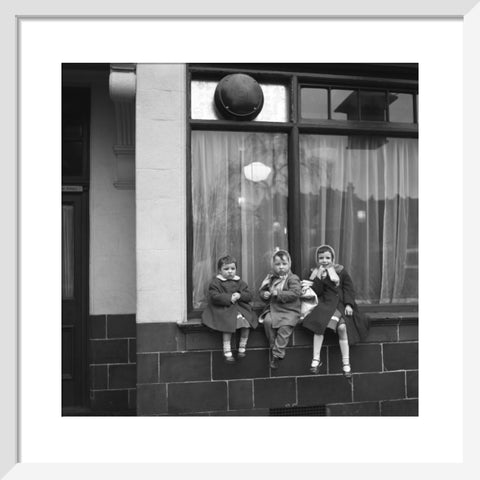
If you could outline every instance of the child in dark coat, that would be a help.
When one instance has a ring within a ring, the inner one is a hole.
[[[302,291],[299,277],[291,272],[291,259],[289,253],[284,250],[279,250],[273,254],[272,263],[272,273],[268,274],[261,284],[259,292],[261,299],[268,303],[260,317],[260,321],[263,321],[266,335],[269,341],[272,352],[272,358],[270,362],[270,368],[274,369],[278,368],[278,362],[285,357],[287,344],[296,324],[299,320],[301,312],[301,303],[300,298]]]
[[[250,304],[252,297],[247,285],[236,273],[237,262],[234,257],[228,255],[218,259],[218,273],[208,286],[208,305],[202,315],[202,322],[212,329],[222,332],[223,342],[223,352],[226,362],[235,362],[231,349],[231,334],[240,328],[241,333],[238,351],[238,357],[245,357],[250,328],[255,328],[259,324]]]
[[[314,333],[313,342],[313,358],[310,369],[311,373],[317,374],[321,365],[320,354],[326,328],[330,328],[338,334],[343,366],[343,372],[346,378],[352,377],[349,356],[349,345],[356,343],[361,340],[365,340],[368,332],[368,323],[364,316],[360,314],[355,299],[355,294],[352,279],[342,265],[334,264],[335,256],[334,249],[328,245],[322,245],[316,249],[315,258],[317,267],[312,270],[309,280],[302,280],[302,287],[311,287],[318,296],[318,305],[303,322],[303,326],[310,330]]]

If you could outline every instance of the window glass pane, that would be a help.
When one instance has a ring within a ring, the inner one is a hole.
[[[362,91],[360,93],[360,114],[361,120],[374,121],[386,121],[386,92]]]
[[[73,222],[74,218],[74,207],[71,205],[63,205],[62,208],[62,299],[72,299],[74,290],[74,232],[73,228],[74,224]]]
[[[397,93],[391,93],[389,99],[390,103],[389,108],[389,118],[390,122],[414,123],[414,116],[413,95],[409,94]]]
[[[63,141],[62,148],[62,176],[80,176],[83,171],[83,143],[80,141]]]
[[[417,303],[418,299],[418,144],[416,139],[408,139],[360,136],[340,136],[300,135],[301,199],[302,265],[305,270],[314,266],[314,251],[317,246],[324,243],[332,245],[336,252],[336,262],[344,265],[354,281],[358,302],[366,304]]]
[[[312,88],[301,88],[301,117],[308,119],[328,119],[328,89]]]
[[[417,125],[419,122],[419,102],[418,95],[415,95],[415,102],[416,120]]]
[[[358,109],[358,96],[355,90],[337,90],[333,89],[331,92],[331,107],[332,111],[331,118],[341,120],[359,120]]]
[[[288,189],[287,154],[287,134],[238,133],[234,132],[209,132],[193,131],[191,148],[193,241],[192,275],[193,295],[193,305],[195,309],[206,307],[206,290],[210,281],[216,273],[216,262],[222,255],[229,254],[236,256],[238,273],[247,283],[255,295],[254,304],[259,302],[256,294],[261,282],[270,269],[270,258],[275,247],[288,248],[287,237],[287,201]]]
[[[264,104],[261,112],[253,121],[263,121],[286,122],[290,119],[288,115],[290,104],[287,87],[285,85],[260,83],[264,97]],[[214,103],[214,94],[218,81],[192,80],[191,85],[191,119],[217,120],[222,118],[217,114]]]

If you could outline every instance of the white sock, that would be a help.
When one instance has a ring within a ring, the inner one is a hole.
[[[342,356],[343,371],[348,372],[350,371],[349,350],[348,339],[343,340],[339,338],[339,344]]]
[[[324,338],[324,335],[316,334],[314,334],[313,341],[313,358],[314,360],[318,360],[319,363],[320,361],[320,355],[323,342]]]
[[[249,329],[247,328],[242,328],[241,330],[241,334],[239,342],[239,352],[244,353],[245,353],[249,335]]]
[[[231,345],[230,341],[226,342],[225,340],[223,343],[223,347],[224,355],[227,356],[231,356]]]

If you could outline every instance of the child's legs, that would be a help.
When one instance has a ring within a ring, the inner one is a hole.
[[[245,350],[246,345],[247,345],[250,329],[245,327],[240,329],[241,333],[240,339],[239,342],[239,349],[241,350]]]
[[[323,334],[314,334],[313,339],[313,359],[316,360],[320,361],[321,349],[323,344],[324,336]]]
[[[345,323],[340,323],[337,328],[337,332],[339,337],[339,344],[341,352],[343,365],[347,365],[350,363],[349,358],[349,348],[347,331]]]
[[[277,334],[275,338],[274,344],[272,348],[272,353],[274,357],[283,358],[285,357],[287,344],[288,346],[289,339],[294,329],[294,327],[286,325],[287,326],[282,326],[277,329]]]
[[[224,353],[231,352],[231,341],[232,333],[228,332],[222,332],[223,348]]]
[[[270,348],[274,348],[273,347],[275,340],[276,334],[276,329],[273,328],[272,323],[272,319],[270,313],[269,313],[265,315],[264,320],[264,324],[263,322],[265,333],[266,334],[269,344]]]

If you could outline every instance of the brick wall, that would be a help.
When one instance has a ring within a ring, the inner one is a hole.
[[[135,414],[136,404],[136,326],[134,313],[125,315],[96,315],[90,316],[89,334],[89,369],[90,405],[92,412],[99,414]]]
[[[322,351],[322,367],[319,375],[310,375],[312,334],[301,326],[296,328],[286,355],[277,371],[269,368],[269,352],[262,326],[251,333],[246,358],[238,360],[235,364],[226,364],[223,359],[220,333],[208,330],[196,320],[181,324],[171,323],[137,324],[137,415],[269,415],[271,408],[325,406],[326,415],[418,415],[418,314],[388,315],[371,314],[372,326],[367,342],[351,347],[352,381],[347,381],[341,373],[341,360],[337,336],[327,333]]]

